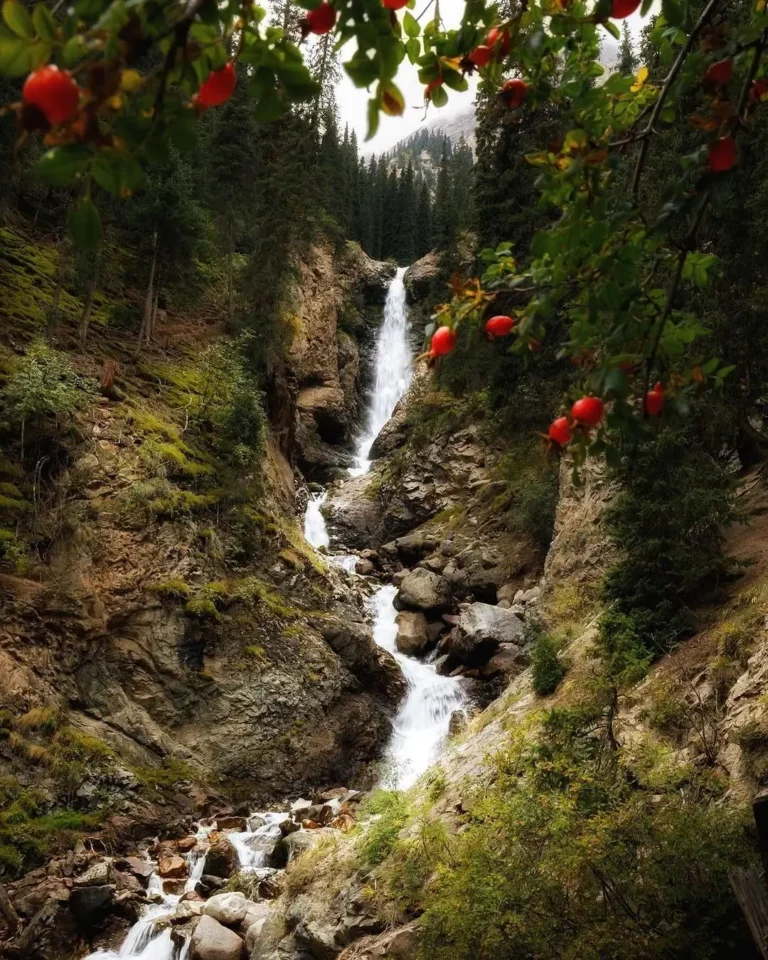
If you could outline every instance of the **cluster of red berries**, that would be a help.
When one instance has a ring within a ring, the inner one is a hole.
[[[605,414],[605,404],[600,398],[592,396],[585,396],[576,401],[571,408],[570,415],[561,416],[552,422],[547,435],[548,439],[561,448],[565,446],[572,440],[574,429],[580,428],[588,430],[597,426],[602,422]],[[663,411],[664,403],[664,388],[660,383],[656,383],[654,387],[647,391],[645,398],[645,410],[649,416],[657,416]]]
[[[433,358],[446,355],[452,352],[457,344],[457,334],[453,328],[446,326],[440,326],[431,337],[429,356]],[[487,320],[484,328],[490,339],[506,336],[510,334],[515,325],[515,320],[507,315],[496,315]]]

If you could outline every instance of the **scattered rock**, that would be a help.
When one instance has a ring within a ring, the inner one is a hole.
[[[466,713],[462,710],[456,710],[451,714],[448,732],[452,736],[458,735],[466,730],[468,723]]]
[[[253,955],[257,940],[266,921],[266,918],[256,922],[249,927],[245,935],[245,944],[246,952],[249,957]]]
[[[157,872],[163,879],[178,879],[186,877],[188,872],[188,866],[185,860],[181,856],[175,855],[168,857],[162,857],[158,862]]]
[[[291,805],[290,810],[291,815],[297,819],[300,820],[306,816],[307,812],[313,804],[312,801],[301,798],[296,801]]]
[[[401,610],[405,608],[416,609],[431,613],[439,613],[449,608],[451,601],[450,587],[447,581],[439,575],[423,568],[415,568],[404,579],[395,600],[396,607]]]
[[[110,912],[115,893],[115,885],[108,884],[97,886],[93,885],[78,887],[72,890],[69,900],[69,907],[81,928],[87,930],[96,929],[105,922]]]
[[[114,883],[114,872],[111,860],[106,860],[94,864],[83,874],[74,881],[76,886],[101,886]]]
[[[266,918],[270,911],[270,905],[264,901],[259,902],[247,901],[247,909],[244,917],[239,926],[239,932],[245,937],[248,931],[253,925],[262,923]]]
[[[240,924],[246,915],[250,901],[240,892],[228,892],[212,896],[203,906],[202,913],[207,916],[211,916],[220,923],[230,927],[234,927]]]
[[[217,817],[217,829],[221,831],[228,831],[243,832],[247,830],[248,824],[245,817],[231,816]]]
[[[202,912],[203,902],[199,901],[184,900],[179,903],[169,922],[173,925],[182,924],[186,923],[194,917],[200,916]]]
[[[396,618],[397,627],[396,646],[401,653],[408,655],[417,655],[422,653],[429,644],[428,626],[426,618],[422,612],[400,611]]]
[[[191,851],[196,846],[198,841],[196,836],[188,836],[178,841],[177,845],[180,852],[185,853]]]
[[[240,960],[244,946],[242,939],[233,931],[223,926],[210,915],[202,915],[191,937],[190,952],[191,960]]]
[[[356,561],[355,566],[355,573],[366,576],[373,574],[375,570],[374,564],[370,560],[361,558]]]
[[[298,856],[317,845],[323,837],[333,836],[334,832],[331,828],[321,827],[316,829],[294,833],[285,838],[284,842],[287,849],[287,857],[288,863],[292,862]]]
[[[518,649],[523,640],[523,624],[519,617],[510,611],[488,604],[477,602],[471,604],[462,610],[458,626],[441,641],[440,648],[442,654],[449,654],[461,663],[473,667],[485,664],[502,644],[513,645]]]
[[[230,841],[222,836],[212,844],[206,855],[203,872],[203,876],[214,876],[228,879],[237,868],[238,862],[236,850]]]
[[[195,887],[195,891],[206,897],[218,890],[225,885],[226,879],[216,876],[203,874]]]
[[[403,570],[396,571],[392,576],[391,580],[393,585],[399,588],[406,577],[410,571],[406,569],[401,569]]]
[[[497,675],[513,676],[521,672],[528,663],[528,659],[521,651],[519,645],[512,643],[502,643],[497,651],[491,658],[486,665],[480,668],[479,673],[480,678],[489,679]]]
[[[126,865],[132,874],[146,887],[150,877],[154,871],[153,865],[147,861],[138,857],[127,857],[125,860],[120,862],[120,866]]]

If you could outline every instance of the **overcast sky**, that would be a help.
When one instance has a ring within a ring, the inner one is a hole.
[[[470,78],[470,89],[462,94],[449,90],[449,104],[440,110],[430,107],[425,116],[422,85],[418,83],[417,70],[406,58],[401,64],[396,82],[405,96],[406,107],[402,117],[381,116],[379,131],[371,141],[364,143],[367,130],[367,103],[370,96],[368,90],[356,88],[342,70],[343,77],[337,89],[337,95],[342,125],[347,124],[357,132],[361,149],[366,153],[386,150],[424,124],[432,122],[439,126],[439,121],[467,108],[473,102],[477,79]],[[441,17],[446,28],[458,27],[465,5],[464,0],[440,0]],[[629,20],[633,35],[637,37],[643,24],[638,14],[634,14]],[[355,48],[353,40],[341,50],[341,62],[350,58]],[[412,14],[418,16],[430,0],[418,0]],[[405,15],[403,10],[397,16]]]

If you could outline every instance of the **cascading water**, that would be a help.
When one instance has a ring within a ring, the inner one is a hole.
[[[461,679],[439,676],[433,665],[402,654],[396,648],[396,610],[393,604],[396,588],[386,584],[369,599],[374,641],[396,657],[408,684],[408,693],[394,720],[392,738],[386,752],[392,768],[387,771],[387,783],[405,790],[436,760],[447,733],[452,713],[464,707],[466,696]],[[409,386],[412,376],[412,359],[404,282],[405,268],[399,268],[390,286],[385,304],[384,319],[377,338],[374,363],[374,381],[366,422],[366,430],[360,440],[356,455],[357,465],[349,471],[352,476],[364,475],[370,468],[369,456],[372,444],[393,413],[395,407]],[[327,497],[326,492],[312,496],[307,506],[304,525],[305,538],[315,547],[329,547],[330,540],[321,508]],[[354,557],[328,557],[331,561],[350,569],[349,560],[354,567]]]
[[[384,319],[377,338],[374,361],[374,381],[364,434],[360,439],[356,455],[357,465],[349,470],[351,475],[358,476],[367,472],[370,467],[369,454],[374,441],[391,416],[397,403],[410,385],[412,374],[412,355],[408,336],[409,330],[404,279],[406,268],[398,268],[389,288],[384,309]]]
[[[395,657],[408,683],[408,692],[394,720],[392,737],[386,754],[392,765],[388,773],[388,780],[399,789],[408,789],[437,758],[448,731],[451,715],[464,707],[467,697],[460,679],[438,675],[432,664],[400,653],[396,646],[396,610],[393,604],[396,588],[390,584],[381,588],[368,602],[373,618],[373,635],[376,642]]]

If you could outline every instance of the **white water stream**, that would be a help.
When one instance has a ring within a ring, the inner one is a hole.
[[[374,640],[396,658],[408,683],[408,692],[393,722],[393,734],[385,756],[389,762],[385,775],[387,784],[402,789],[408,789],[437,758],[448,731],[451,715],[466,704],[466,696],[461,679],[439,676],[432,664],[400,653],[396,647],[396,610],[393,603],[397,588],[385,584],[369,600]],[[378,334],[374,360],[374,379],[364,434],[360,440],[356,455],[357,465],[348,472],[355,477],[368,472],[371,446],[410,384],[412,376],[412,359],[404,282],[405,268],[399,268],[390,286],[385,305],[384,320]],[[312,496],[307,506],[304,525],[305,538],[315,547],[329,547],[330,539],[321,509],[327,498],[327,492]],[[355,558],[329,556],[329,560],[353,570]]]

